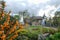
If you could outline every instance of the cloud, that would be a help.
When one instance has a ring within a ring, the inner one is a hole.
[[[52,12],[57,9],[57,8],[60,4],[60,0],[5,0],[7,5],[5,9],[6,9],[6,11],[12,10],[13,13],[18,13],[20,11],[28,10],[28,11],[31,15],[34,14],[39,16],[43,16],[44,13],[44,11],[47,16],[50,12],[51,15],[53,15]]]
[[[52,11],[53,11],[57,8],[54,6],[47,5],[44,9],[40,9],[38,13],[39,17],[40,15],[43,16],[44,14],[48,17],[50,14],[52,18],[54,15],[53,13],[52,15]]]
[[[28,3],[31,4],[36,4],[45,3],[51,0],[28,0]]]

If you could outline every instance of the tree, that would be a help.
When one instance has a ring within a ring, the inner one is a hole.
[[[14,18],[15,18],[19,21],[20,18],[19,15],[15,15]]]
[[[57,11],[55,14],[55,15],[53,19],[54,22],[53,22],[55,26],[60,26],[60,11]]]
[[[26,9],[25,11],[19,12],[19,13],[20,20],[19,20],[23,25],[24,23],[24,19],[29,17],[29,15]]]

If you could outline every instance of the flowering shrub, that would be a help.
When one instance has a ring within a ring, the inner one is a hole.
[[[0,9],[1,9],[0,12],[0,40],[14,40],[18,35],[18,31],[16,31],[23,28],[23,25],[20,24],[16,19],[11,16],[10,17],[11,10],[7,15],[4,11],[5,6],[5,2],[3,0],[1,3],[2,7]]]
[[[22,25],[14,18],[9,15],[11,13],[6,14],[3,12],[4,13],[0,13],[0,39],[3,40],[7,40],[5,39],[9,40],[7,39],[11,40],[15,39],[18,35],[17,29],[18,30],[23,28],[23,25]]]

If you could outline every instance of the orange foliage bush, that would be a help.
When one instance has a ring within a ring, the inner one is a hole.
[[[0,36],[1,34],[0,39],[2,40],[6,40],[6,39],[8,36],[9,35],[13,33],[15,34],[8,39],[11,40],[12,40],[18,36],[18,32],[15,32],[19,29],[22,29],[23,27],[22,23],[21,25],[16,19],[14,23],[14,19],[12,22],[10,19],[12,17],[8,16],[8,15],[7,13],[7,17],[3,24],[0,24]],[[3,19],[3,17],[5,14],[4,15],[0,17],[2,18],[0,21],[4,20]]]
[[[11,12],[11,11],[7,14],[6,15],[3,9],[0,14],[0,40],[11,40],[15,39],[18,35],[17,29],[18,30],[23,28],[23,25],[19,25],[21,24],[15,19],[15,17],[12,21],[11,18],[14,18],[12,17],[9,15]],[[3,8],[5,6],[5,2],[3,2],[2,4]],[[9,37],[9,35],[11,35],[12,33],[13,35]],[[4,18],[5,18],[5,19],[4,20]]]

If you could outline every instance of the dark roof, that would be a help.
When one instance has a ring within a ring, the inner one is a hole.
[[[31,19],[41,20],[44,19],[40,16],[35,16],[31,17]]]

